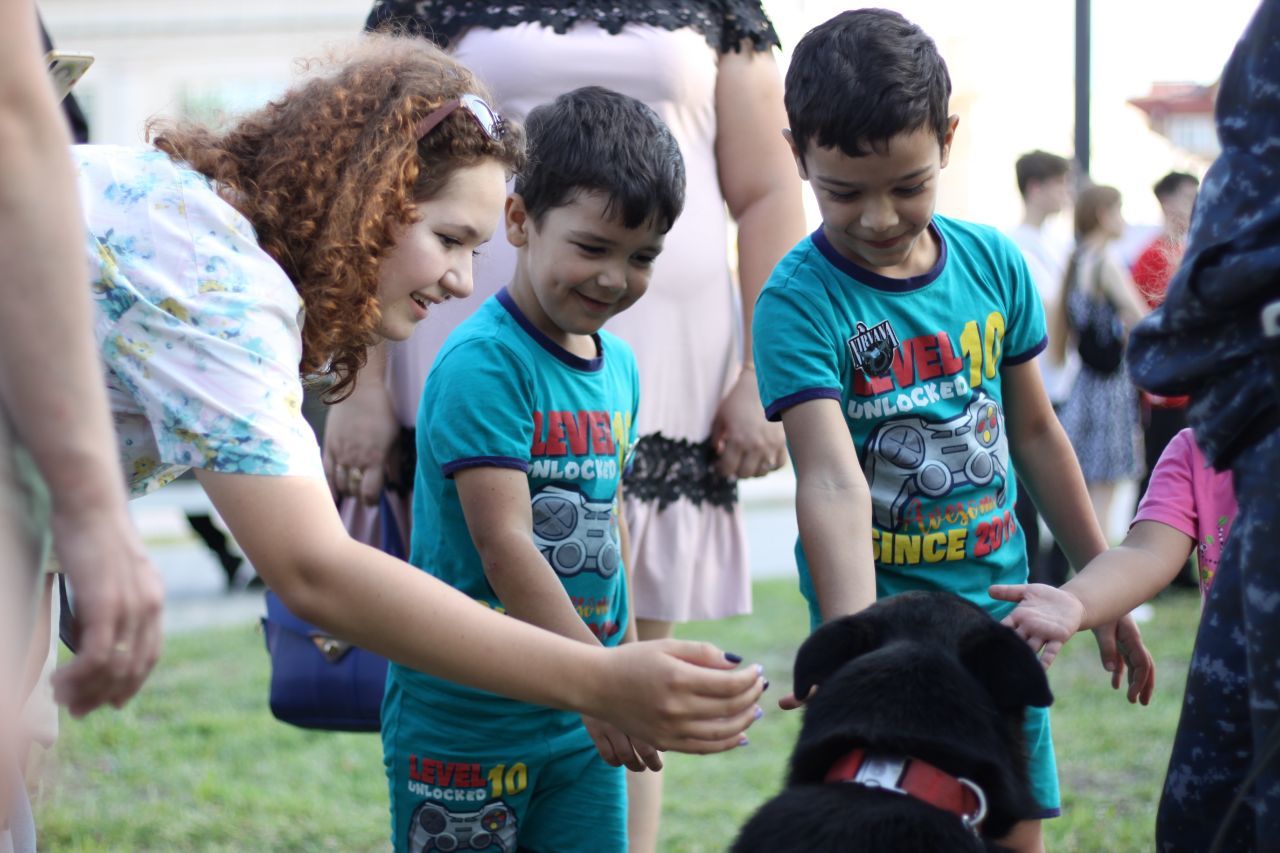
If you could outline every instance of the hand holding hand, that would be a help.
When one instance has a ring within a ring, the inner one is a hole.
[[[1003,619],[1002,623],[1014,629],[1040,657],[1043,666],[1047,669],[1056,657],[1065,642],[1079,630],[1084,613],[1083,605],[1073,594],[1042,583],[1014,585],[992,585],[987,592],[996,600],[1017,602],[1015,609]]]
[[[651,745],[631,738],[614,726],[604,721],[585,715],[581,718],[587,731],[604,761],[611,766],[624,766],[633,771],[639,772],[647,769],[655,771],[662,770],[663,764],[659,751]]]
[[[762,715],[757,702],[764,689],[764,678],[759,665],[736,669],[737,664],[711,644],[674,640],[627,643],[607,651],[608,658],[590,715],[608,722],[630,737],[633,745],[639,740],[658,749],[701,754],[720,752],[746,744],[745,730]]]
[[[743,369],[730,390],[721,402],[712,424],[711,434],[712,444],[717,454],[715,469],[724,477],[742,479],[762,476],[781,467],[786,459],[785,435],[781,424],[766,421],[753,369]]]

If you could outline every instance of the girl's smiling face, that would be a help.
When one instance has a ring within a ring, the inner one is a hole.
[[[420,221],[398,229],[394,245],[382,258],[379,268],[378,299],[381,312],[379,334],[393,341],[409,338],[416,324],[427,317],[429,306],[453,297],[465,297],[472,292],[472,264],[474,251],[491,238],[499,222],[506,192],[504,167],[497,160],[488,159],[455,171],[436,195],[416,205]]]

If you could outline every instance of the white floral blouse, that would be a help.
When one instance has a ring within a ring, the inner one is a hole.
[[[301,413],[302,389],[299,372],[303,307],[298,293],[282,269],[258,246],[252,225],[214,191],[209,180],[155,150],[105,146],[76,146],[72,150],[78,168],[80,197],[87,223],[87,249],[95,308],[95,334],[103,360],[124,471],[134,498],[155,490],[191,467],[219,472],[323,477],[317,441]]]

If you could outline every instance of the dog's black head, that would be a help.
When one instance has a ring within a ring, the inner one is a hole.
[[[787,795],[792,803],[800,791],[820,783],[836,760],[858,747],[916,758],[977,784],[984,790],[989,808],[982,835],[1001,838],[1019,821],[1033,816],[1039,809],[1028,789],[1023,724],[1026,706],[1048,706],[1053,700],[1041,664],[1025,642],[974,604],[947,593],[915,592],[892,597],[858,614],[829,623],[815,631],[800,648],[795,665],[795,696],[805,697],[816,684],[818,691],[807,703],[801,732],[792,756]],[[823,787],[845,789],[839,796],[866,794],[889,799],[888,809],[909,798],[840,783]],[[950,820],[945,814],[917,802],[900,803],[910,814],[921,808]],[[860,800],[861,818],[872,819],[865,800]],[[847,844],[829,849],[877,849]],[[747,827],[764,817],[769,803]]]

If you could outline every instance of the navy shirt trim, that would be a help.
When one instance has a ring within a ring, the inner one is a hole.
[[[825,234],[823,226],[819,226],[811,236],[811,240],[823,256],[837,269],[861,283],[878,290],[896,293],[903,293],[921,289],[936,280],[944,270],[948,255],[947,242],[934,222],[930,221],[927,231],[937,239],[939,247],[938,259],[930,270],[920,275],[906,278],[893,278],[881,275],[854,262],[842,255],[832,244]]]
[[[781,416],[784,411],[801,403],[816,399],[828,399],[841,400],[841,393],[839,389],[816,387],[792,393],[777,400],[766,408],[766,414],[767,420],[776,422],[781,420]]]
[[[523,314],[505,287],[495,295],[498,301],[516,321],[525,332],[546,351],[571,368],[585,372],[597,372],[603,368],[604,360],[602,343],[598,334],[592,334],[597,354],[594,358],[587,359],[570,352],[552,340],[540,330]]]
[[[452,461],[441,466],[442,475],[447,478],[451,478],[457,471],[469,468],[480,467],[492,467],[518,470],[527,474],[530,468],[529,461],[512,457],[496,456],[478,456]]]
[[[1048,336],[1046,335],[1034,346],[1030,349],[1022,353],[1010,356],[1006,355],[1002,362],[1006,365],[1015,365],[1027,362],[1036,357],[1048,347]]]

